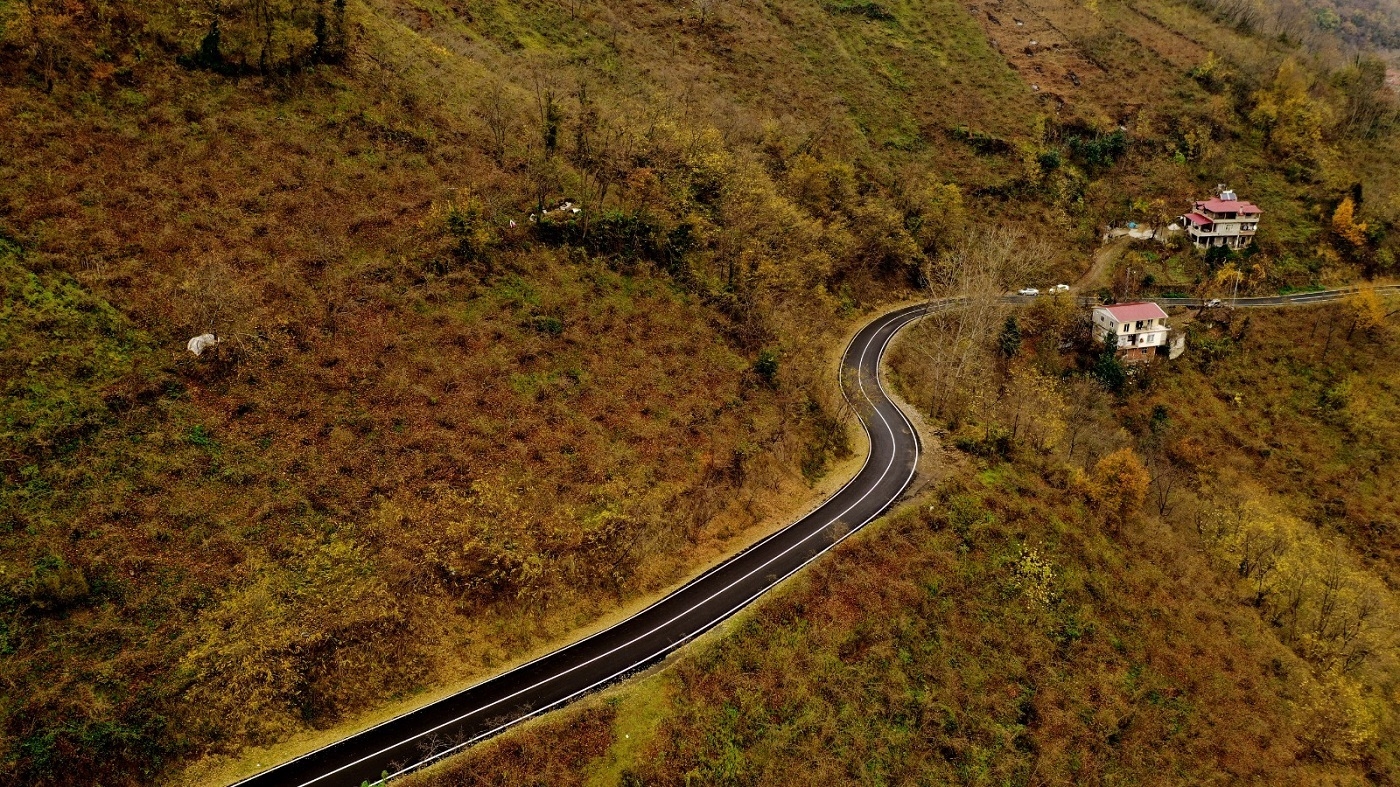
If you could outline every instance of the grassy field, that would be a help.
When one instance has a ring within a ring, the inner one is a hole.
[[[1031,284],[1078,277],[1107,222],[1169,218],[1224,179],[1269,211],[1258,254],[1233,262],[1256,291],[1394,273],[1397,194],[1392,98],[1371,89],[1369,66],[1315,46],[1246,31],[1178,1],[1004,2],[1005,10],[947,0],[602,5],[595,3],[286,2],[229,4],[193,10],[168,2],[0,3],[0,162],[0,711],[0,783],[164,783],[237,769],[328,735],[511,662],[664,589],[796,506],[851,451],[827,351],[870,306],[911,296],[941,274],[967,228],[1011,222],[1043,242],[1019,270]],[[1353,484],[1338,473],[1319,492],[1361,500],[1323,513],[1350,535],[1391,510],[1382,480]],[[1162,288],[1211,287],[1220,266],[1188,253],[1136,251]],[[222,343],[196,359],[183,343],[208,331]],[[1353,224],[1332,220],[1343,197],[1353,197]],[[1344,396],[1381,396],[1362,380]]]

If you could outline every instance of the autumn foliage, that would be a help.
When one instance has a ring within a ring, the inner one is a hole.
[[[975,294],[975,309],[936,315],[893,360],[905,392],[974,462],[1026,464],[1060,492],[1132,441],[1107,408],[1115,395],[1077,372],[1074,304],[1050,298],[1018,317],[1019,344],[1000,350],[1002,289],[1075,279],[1106,224],[1189,203],[1226,166],[1252,172],[1273,222],[1260,238],[1266,277],[1239,265],[1244,287],[1301,284],[1394,259],[1389,110],[1374,62],[1280,61],[1276,45],[1154,0],[1131,12],[1055,0],[1030,18],[1059,46],[1029,54],[994,37],[1025,33],[952,1],[610,4],[251,0],[201,3],[38,0],[0,4],[0,600],[0,777],[30,784],[216,781],[266,758],[259,748],[355,724],[385,701],[476,679],[658,592],[785,517],[852,447],[829,356],[849,327],[883,301],[926,295]],[[1377,484],[1334,470],[1303,475],[1349,538],[1368,531],[1389,555],[1386,449],[1359,438]],[[1354,436],[1385,435],[1386,389],[1373,377],[1341,371],[1302,398]],[[1317,257],[1337,187],[1365,179],[1366,247],[1338,263]],[[1353,319],[1313,324],[1308,350],[1327,359],[1386,337],[1386,314],[1357,299]],[[985,518],[1011,515],[968,502],[929,549],[976,549]],[[1124,538],[1138,533],[1132,505],[1079,494],[1086,533],[1112,520]],[[1087,700],[1062,701],[1040,742],[1065,751],[1115,727],[1068,733]],[[974,773],[983,751],[1017,735],[973,726],[945,741]],[[1004,570],[987,564],[996,592],[981,608],[990,620],[1012,595]],[[1157,469],[1163,450],[1137,445],[1158,496],[1175,489]],[[1081,618],[1057,618],[1054,648],[1085,638]],[[1200,349],[1223,364],[1242,327]],[[1029,546],[1066,578],[1064,553],[1038,542]],[[198,359],[183,344],[208,331],[222,341]],[[1030,703],[995,710],[1009,731]],[[1248,452],[1274,451],[1267,437],[1250,433]],[[1200,259],[1177,270],[1209,281]],[[1059,84],[1034,68],[1055,60]]]
[[[1123,448],[1104,457],[1097,462],[1088,483],[1088,494],[1090,499],[1103,514],[1109,527],[1116,530],[1129,521],[1141,508],[1146,498],[1151,479],[1139,456],[1130,448]]]
[[[1366,232],[1368,224],[1356,221],[1355,212],[1356,207],[1352,198],[1347,195],[1337,207],[1332,216],[1332,229],[1335,234],[1353,247],[1363,247],[1367,242]]]

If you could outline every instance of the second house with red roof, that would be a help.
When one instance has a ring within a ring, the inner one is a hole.
[[[1095,307],[1093,314],[1093,332],[1096,339],[1107,346],[1112,336],[1118,357],[1126,363],[1148,362],[1162,348],[1167,347],[1169,328],[1167,324],[1168,315],[1154,302],[1137,302]]]

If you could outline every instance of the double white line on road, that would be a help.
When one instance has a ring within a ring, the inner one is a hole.
[[[844,510],[783,551],[666,621],[620,645],[502,698],[469,711],[443,723],[301,783],[298,787],[309,787],[344,771],[438,732],[523,695],[636,644],[671,625],[744,582],[821,534],[865,501],[888,477],[900,453],[897,449],[898,439],[894,429],[865,389],[863,369],[872,344],[891,326],[903,319],[904,323],[896,326],[881,343],[873,369],[877,389],[887,402],[893,403],[879,378],[879,370],[885,353],[895,334],[907,324],[916,320],[933,307],[925,306],[914,310],[904,310],[883,318],[886,323],[877,327],[861,351],[860,359],[856,366],[858,388],[889,435],[893,446],[887,465],[864,493]],[[835,539],[808,559],[728,610],[688,632],[679,640],[667,643],[664,647],[643,658],[636,660],[614,673],[564,697],[446,749],[431,753],[421,760],[382,777],[379,783],[409,773],[483,739],[578,697],[666,654],[730,616],[809,564],[880,515],[907,487],[914,475],[920,450],[917,432],[901,409],[894,405],[914,441],[914,458],[908,475],[894,495],[861,523]],[[516,669],[521,669],[620,627],[676,595],[672,594],[608,629],[540,657]],[[351,739],[343,739],[334,743],[240,781],[234,787],[267,775],[281,768],[343,743]],[[679,592],[755,548],[751,547],[708,571],[675,593]],[[805,521],[806,517],[762,540],[755,547],[791,530]],[[856,476],[833,495],[832,500],[858,479],[870,460],[867,455],[866,462]],[[420,708],[370,728],[365,733],[423,709]],[[873,437],[865,420],[861,417],[860,422],[870,441],[873,454]],[[844,374],[847,350],[842,356],[840,376]],[[488,680],[458,693],[470,691]],[[450,697],[439,702],[450,701]]]

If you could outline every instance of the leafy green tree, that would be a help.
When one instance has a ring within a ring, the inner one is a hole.
[[[1098,357],[1092,371],[1093,376],[1098,379],[1105,388],[1115,393],[1121,392],[1126,382],[1127,377],[1125,368],[1117,356],[1117,338],[1115,334],[1110,333],[1105,336],[1105,347]]]
[[[765,349],[760,351],[753,367],[755,373],[770,387],[775,387],[777,383],[777,377],[779,370],[779,359],[777,353],[769,349]]]
[[[1127,152],[1128,141],[1126,133],[1120,129],[1109,134],[1090,137],[1071,137],[1068,141],[1070,150],[1076,158],[1090,170],[1101,170],[1110,167]]]
[[[1225,246],[1212,246],[1206,250],[1205,259],[1207,265],[1210,270],[1215,270],[1228,263],[1235,257],[1235,251]]]
[[[195,57],[195,63],[200,66],[212,70],[220,70],[224,64],[222,48],[222,37],[219,17],[215,16],[211,20],[209,30],[201,41],[199,49]]]
[[[1019,353],[1022,343],[1022,336],[1020,328],[1014,315],[1007,318],[998,339],[998,346],[1003,357],[1010,359]]]

